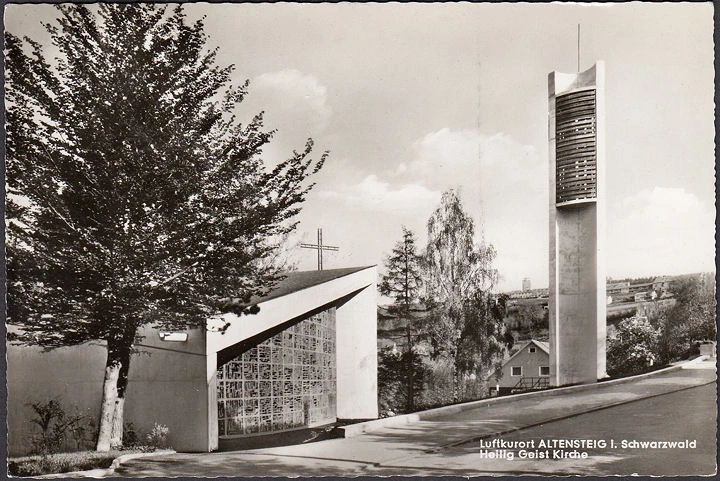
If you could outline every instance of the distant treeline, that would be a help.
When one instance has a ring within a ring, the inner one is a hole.
[[[687,273],[689,274],[669,275],[658,275],[646,277],[639,277],[633,278],[629,277],[620,279],[615,279],[611,277],[607,277],[606,282],[609,283],[615,283],[628,282],[631,284],[636,284],[649,283],[653,281],[658,278],[666,278],[670,281],[675,281],[690,278],[701,276],[706,273]]]

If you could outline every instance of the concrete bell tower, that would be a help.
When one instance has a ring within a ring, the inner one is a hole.
[[[604,62],[599,61],[588,70],[574,74],[553,72],[548,75],[549,111],[548,121],[550,170],[549,227],[549,295],[550,381],[553,386],[590,383],[606,376],[606,288],[605,265],[605,154]]]

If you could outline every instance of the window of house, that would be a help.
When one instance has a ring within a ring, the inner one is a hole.
[[[534,347],[530,347],[529,350],[530,353],[534,353],[536,352],[536,348]]]
[[[550,374],[549,366],[540,366],[539,369],[539,375],[542,377],[548,377]]]
[[[513,366],[511,369],[511,376],[522,376],[522,367],[520,366]]]

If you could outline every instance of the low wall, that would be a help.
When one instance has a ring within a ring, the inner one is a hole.
[[[38,416],[32,408],[31,403],[44,403],[56,398],[60,402],[67,415],[82,415],[97,426],[102,393],[106,352],[104,345],[91,343],[76,347],[60,348],[47,352],[38,347],[16,346],[8,345],[7,350],[7,385],[8,393],[7,406],[8,456],[23,456],[31,451],[33,438],[41,432],[39,427],[31,421]],[[72,436],[68,436],[62,450],[73,451],[83,449],[87,441],[76,441]]]
[[[58,400],[67,416],[83,415],[82,425],[86,428],[82,438],[67,432],[61,451],[75,451],[94,448],[99,418],[107,353],[104,343],[94,342],[76,346],[59,348],[45,352],[39,347],[7,345],[7,396],[8,456],[20,456],[29,454],[33,447],[33,439],[41,433],[39,426],[31,421],[37,417],[31,403],[44,403],[54,399]],[[146,338],[137,347],[138,352],[131,358],[130,372],[124,413],[125,423],[131,422],[139,434],[146,435],[156,422],[169,427],[169,442],[174,448],[187,451],[209,451],[207,402],[206,359],[204,352],[204,330],[189,331],[189,341],[181,343],[161,343],[155,330],[145,330]]]

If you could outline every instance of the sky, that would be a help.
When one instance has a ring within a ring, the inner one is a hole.
[[[192,19],[204,15],[210,45],[219,47],[218,62],[235,65],[235,84],[250,79],[250,93],[238,113],[244,119],[264,110],[266,127],[278,130],[264,154],[269,164],[285,159],[312,137],[318,153],[330,151],[329,158],[303,208],[296,233],[289,239],[288,257],[300,270],[316,268],[316,252],[299,248],[300,242],[316,242],[316,228],[323,228],[323,243],[341,247],[324,255],[325,269],[376,264],[380,273],[393,245],[401,239],[402,225],[412,230],[421,249],[426,241],[426,223],[446,189],[458,189],[465,208],[475,220],[477,242],[493,243],[498,255],[494,263],[501,276],[498,290],[520,290],[522,278],[530,278],[533,288],[548,286],[548,201],[547,76],[551,71],[576,72],[578,68],[578,23],[580,27],[580,71],[603,59],[606,67],[607,189],[606,272],[616,278],[715,270],[713,3],[631,3],[615,4],[482,4],[460,3],[424,4],[187,4],[186,10]],[[46,41],[39,22],[52,19],[55,11],[46,5],[6,6],[5,23],[8,31]]]

